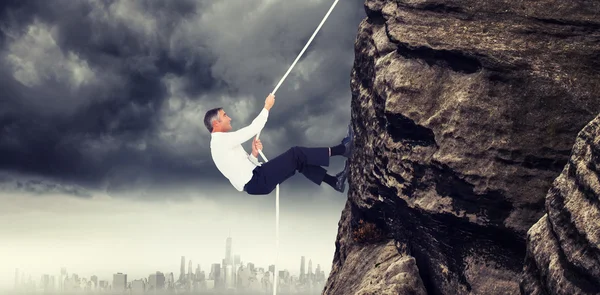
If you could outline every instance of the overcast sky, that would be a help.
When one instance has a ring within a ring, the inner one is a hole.
[[[209,134],[201,122],[207,109],[222,106],[232,118],[233,130],[246,126],[259,113],[265,99],[288,69],[329,9],[334,0],[301,0],[61,1],[14,1],[0,3],[0,240],[0,286],[12,286],[17,266],[38,279],[41,272],[58,272],[61,265],[81,275],[127,272],[135,278],[157,270],[178,272],[181,255],[189,257],[204,270],[221,259],[230,227],[235,250],[244,260],[266,265],[274,262],[275,192],[268,196],[250,196],[236,191],[210,160]],[[365,16],[362,0],[340,0],[302,58],[276,93],[276,103],[260,136],[266,157],[272,158],[292,146],[333,146],[343,138],[350,118],[350,74],[354,58],[354,46],[358,25]],[[281,186],[280,265],[298,273],[301,254],[313,259],[313,270],[318,263],[329,273],[339,218],[347,196],[324,185],[319,188],[299,174]],[[332,158],[331,175],[343,168],[343,158]],[[244,145],[249,153],[250,141]]]

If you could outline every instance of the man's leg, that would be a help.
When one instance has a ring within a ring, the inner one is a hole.
[[[297,171],[316,184],[320,185],[327,171],[319,166],[329,166],[329,148],[320,148],[292,147],[287,151],[256,168],[255,168],[253,177],[247,185],[249,194],[268,194],[279,184],[283,182],[293,175]]]
[[[296,171],[300,172],[307,178],[316,184],[320,184],[327,170],[319,166],[329,166],[329,148],[314,148],[300,147],[296,146],[291,148],[276,158],[265,163],[260,167],[269,172],[267,175],[274,181],[270,182],[275,185],[281,183],[288,178],[295,174]]]
[[[334,176],[327,174],[326,170],[320,166],[329,166],[329,157],[341,155],[348,158],[352,152],[354,134],[351,123],[349,124],[346,136],[341,143],[335,146],[327,148],[316,148],[294,147],[270,161],[256,168],[253,172],[253,177],[245,187],[245,190],[250,194],[268,194],[279,184],[286,180],[298,171],[313,182],[319,185],[324,181],[335,189],[342,192],[344,191],[344,184],[348,171],[348,161],[346,161],[346,165],[344,170]]]

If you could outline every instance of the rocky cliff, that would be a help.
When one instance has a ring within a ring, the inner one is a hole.
[[[355,63],[351,74],[352,120],[356,135],[356,148],[351,160],[348,199],[340,220],[333,266],[323,294],[518,294],[525,258],[528,252],[528,276],[523,282],[524,292],[543,294],[553,282],[566,282],[543,269],[559,259],[570,262],[562,267],[572,272],[561,272],[567,279],[585,272],[589,281],[597,274],[589,271],[584,255],[597,255],[597,241],[582,233],[599,234],[593,220],[574,222],[577,209],[562,210],[566,201],[550,201],[548,217],[544,217],[546,194],[567,163],[577,135],[600,111],[600,5],[593,1],[561,1],[555,0],[521,1],[451,0],[443,1],[399,0],[367,0],[364,7],[368,17],[360,24],[355,45]],[[566,257],[558,249],[563,245],[573,254]],[[539,220],[529,236],[531,246],[527,247],[527,231]],[[556,230],[552,224],[570,223]]]
[[[576,294],[600,294],[600,115],[579,133],[569,161],[558,178],[554,182],[546,197],[546,213],[529,231],[527,242],[528,246],[522,288],[524,294],[548,295],[553,294],[569,295]]]

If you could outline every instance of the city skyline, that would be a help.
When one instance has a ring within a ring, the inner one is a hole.
[[[24,277],[26,282],[30,280],[37,283],[39,280],[29,274],[23,270],[17,268],[15,271],[15,276],[12,281],[16,283],[12,285],[13,289],[17,283],[22,285]],[[111,281],[113,276],[116,274],[124,274],[128,276],[128,282],[132,282],[129,279],[130,277],[127,272],[121,271],[116,272],[105,278],[97,275],[89,275],[91,276],[80,275],[76,270],[68,274],[74,274],[81,278],[89,278],[91,279],[95,277],[97,281]],[[139,277],[133,278],[133,280],[142,279],[151,276],[156,273],[168,274],[173,273],[175,276],[176,272],[170,271],[157,270],[153,272],[151,270],[146,277]],[[297,267],[301,268],[296,273],[288,268],[281,269],[278,271],[287,271],[291,275],[296,276],[300,278],[302,273],[301,264]],[[268,270],[271,265],[267,266],[254,265],[251,261],[245,262],[242,260],[240,264],[246,266],[251,263],[256,269],[263,269]],[[317,268],[314,271],[309,267],[304,274],[315,273],[319,270],[324,272],[320,264],[317,264]],[[202,267],[202,263],[193,265],[200,266],[201,272],[206,273],[206,269]],[[65,267],[58,267],[56,272],[56,274],[60,273],[62,269],[69,270]],[[40,277],[47,275],[57,277],[59,276],[50,273],[45,273],[40,275]],[[207,263],[206,265],[210,266],[215,263]],[[197,267],[192,273],[196,274]],[[324,277],[328,278],[328,273],[326,273]],[[312,258],[307,261],[312,263]],[[0,291],[6,291],[11,288],[4,290],[0,289]],[[187,270],[185,274],[189,273]]]
[[[274,210],[271,198],[239,198],[235,203],[206,201],[199,192],[188,201],[174,202],[140,202],[135,199],[116,199],[99,195],[87,200],[59,195],[46,195],[42,197],[15,195],[4,196],[3,205],[0,209],[0,235],[11,243],[0,243],[0,289],[12,288],[15,268],[24,269],[35,277],[55,271],[61,265],[70,269],[77,269],[82,276],[110,276],[115,271],[126,272],[135,277],[146,276],[148,271],[165,270],[179,271],[181,256],[206,263],[221,262],[213,257],[225,257],[225,242],[230,232],[235,239],[232,249],[244,259],[252,257],[254,264],[269,265],[274,263],[275,245]],[[322,205],[312,210],[309,216],[287,206],[280,206],[280,225],[279,268],[297,272],[298,258],[303,255],[319,262],[325,272],[329,273],[333,259],[339,214],[330,214],[331,207],[340,206],[339,200],[323,198],[317,201]],[[287,193],[288,197],[306,197],[302,194]],[[281,203],[285,205],[286,199],[282,198]]]
[[[134,277],[122,271],[112,273],[112,278],[106,278],[94,274],[88,277],[80,275],[76,270],[70,270],[62,265],[56,272],[43,274],[37,279],[23,270],[15,269],[13,291],[48,292],[67,292],[83,284],[87,288],[96,291],[130,289],[145,291],[156,289],[184,289],[200,291],[200,284],[206,290],[208,282],[208,289],[217,288],[235,288],[239,289],[243,284],[239,276],[246,268],[255,278],[262,279],[263,274],[272,280],[275,265],[264,266],[255,264],[251,260],[245,261],[233,251],[233,237],[228,236],[225,245],[225,253],[222,263],[208,263],[209,267],[202,268],[200,263],[196,263],[195,272],[192,268],[193,260],[181,255],[179,274],[170,270],[156,270],[143,277]],[[319,263],[313,273],[312,266],[312,259],[308,258],[308,269],[306,269],[306,257],[301,255],[297,273],[290,269],[282,268],[278,270],[278,280],[287,283],[288,287],[295,286],[299,281],[301,287],[310,280],[309,286],[313,289],[313,281],[318,282],[316,289],[322,288],[327,278]],[[210,273],[206,273],[210,267]],[[186,272],[186,262],[188,267]]]

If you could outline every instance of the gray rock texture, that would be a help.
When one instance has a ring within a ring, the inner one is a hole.
[[[566,294],[600,294],[600,115],[581,131],[574,146],[570,160],[552,186],[546,197],[546,215],[529,230],[527,242],[527,256],[524,271],[522,290],[524,294]]]
[[[351,74],[352,106],[351,114],[356,136],[356,149],[351,158],[348,199],[340,220],[333,266],[323,294],[519,294],[526,252],[533,253],[529,265],[544,264],[555,254],[536,255],[537,251],[553,251],[549,234],[539,223],[529,238],[540,241],[527,251],[527,231],[545,215],[545,196],[568,162],[577,135],[600,111],[600,6],[598,1],[507,1],[465,0],[461,1],[367,0],[364,5],[368,17],[360,24],[355,44],[355,63]],[[531,292],[542,292],[549,280],[534,278],[541,270],[533,270],[531,279],[522,285]],[[389,266],[376,265],[386,257]],[[390,244],[396,248],[396,255],[390,252]],[[365,232],[366,224],[374,226]]]

